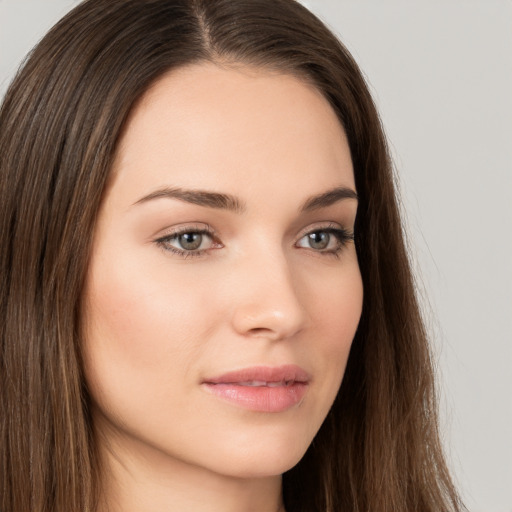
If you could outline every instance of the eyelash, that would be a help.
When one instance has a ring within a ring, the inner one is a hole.
[[[325,233],[332,235],[336,238],[337,244],[333,249],[323,250],[316,250],[310,247],[310,250],[323,256],[329,256],[339,258],[342,252],[350,242],[354,242],[354,234],[350,231],[335,224],[328,224],[330,225],[317,227],[306,231],[301,234],[298,241],[299,241],[308,236],[320,233]]]
[[[212,243],[218,246],[213,248],[220,248],[224,246],[216,239],[214,231],[210,226],[204,227],[199,227],[189,226],[169,233],[155,240],[155,243],[166,252],[170,252],[184,258],[201,257],[213,247],[201,250],[182,250],[170,245],[170,242],[175,240],[179,237],[187,234],[206,235],[212,239]],[[326,233],[335,237],[338,243],[335,248],[327,250],[316,250],[310,247],[310,250],[321,255],[332,256],[338,258],[343,250],[350,242],[354,241],[354,234],[348,230],[340,227],[334,224],[330,224],[326,226],[321,226],[304,232],[300,235],[297,243],[307,236],[320,233]]]
[[[187,226],[187,227],[169,233],[164,236],[157,239],[155,243],[165,251],[175,254],[184,258],[199,257],[203,255],[212,248],[201,250],[181,250],[171,245],[170,242],[185,234],[193,234],[206,235],[212,238],[214,244],[216,243],[219,247],[223,247],[220,242],[215,242],[215,234],[213,230],[210,226],[202,227]]]

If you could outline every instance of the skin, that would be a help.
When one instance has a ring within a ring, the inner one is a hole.
[[[297,78],[241,65],[221,66],[203,63],[175,70],[155,83],[133,110],[117,152],[112,179],[99,214],[85,290],[85,372],[93,403],[93,418],[104,469],[102,510],[130,512],[175,510],[225,512],[282,510],[281,474],[299,462],[325,418],[338,391],[361,312],[363,291],[354,242],[339,238],[325,229],[353,230],[357,207],[356,198],[339,199],[331,205],[300,211],[307,199],[340,186],[355,191],[353,171],[346,136],[331,107],[318,91]],[[206,378],[252,366],[276,366],[297,364],[312,376],[302,401],[283,412],[253,412],[209,393],[202,384]],[[157,190],[176,187],[230,194],[244,207],[236,210],[193,204],[178,198],[161,197],[141,200]],[[208,226],[214,234],[202,236],[200,249],[184,253],[175,229],[192,233]],[[312,247],[308,232],[328,241],[327,248]]]

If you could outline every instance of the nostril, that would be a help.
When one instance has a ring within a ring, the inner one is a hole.
[[[271,332],[272,331],[268,328],[253,328],[249,330],[249,334],[257,336],[262,335],[262,336],[267,335],[268,337],[269,332]]]

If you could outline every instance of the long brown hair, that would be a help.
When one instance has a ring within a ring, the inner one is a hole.
[[[292,74],[315,85],[330,102],[348,136],[359,199],[356,227],[356,243],[365,292],[362,317],[353,344],[343,383],[332,410],[302,461],[283,476],[284,501],[288,512],[425,512],[454,511],[463,509],[444,463],[438,432],[432,363],[410,271],[395,194],[392,169],[380,121],[362,75],[349,53],[319,20],[294,0],[88,0],[79,5],[53,28],[32,53],[7,92],[0,115],[0,512],[54,512],[95,511],[99,474],[89,411],[89,400],[81,369],[81,295],[96,218],[122,128],[135,102],[158,77],[172,69],[195,62],[239,62]]]

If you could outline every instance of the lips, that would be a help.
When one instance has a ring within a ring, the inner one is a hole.
[[[311,378],[305,370],[295,365],[286,365],[277,367],[254,367],[226,373],[217,377],[206,379],[202,384],[203,388],[207,391],[227,402],[239,407],[253,411],[272,413],[283,412],[300,404],[306,394]]]

